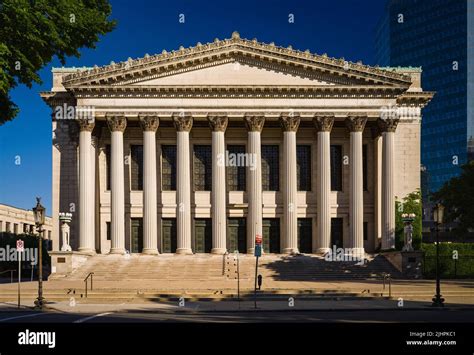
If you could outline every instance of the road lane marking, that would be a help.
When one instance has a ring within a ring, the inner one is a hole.
[[[4,322],[10,320],[18,319],[22,318],[38,316],[46,314],[47,313],[36,313],[32,314],[29,314],[20,316],[12,317],[1,319],[0,318],[0,322]]]
[[[82,323],[95,318],[105,316],[113,313],[111,312],[104,312],[106,313],[102,313],[98,314],[83,318],[77,320],[72,323]]]

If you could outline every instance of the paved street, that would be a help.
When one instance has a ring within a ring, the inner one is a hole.
[[[235,322],[297,322],[372,323],[399,322],[433,323],[444,322],[474,322],[474,309],[468,310],[439,310],[428,309],[424,310],[401,310],[383,311],[367,310],[313,311],[265,311],[217,312],[172,312],[163,310],[159,311],[129,311],[93,313],[87,314],[51,312],[34,312],[30,311],[6,312],[0,312],[0,323],[30,323],[34,324],[55,323],[113,323],[136,322]]]
[[[71,304],[67,302],[49,302],[46,311],[42,312],[32,311],[31,306],[23,305],[19,310],[14,302],[0,303],[0,324],[11,323],[52,323],[56,322],[75,323],[119,322],[263,322],[267,321],[278,322],[432,322],[474,322],[474,306],[463,304],[448,303],[444,309],[432,309],[430,301],[405,301],[402,306],[397,300],[381,299],[355,300],[308,300],[296,299],[288,301],[279,299],[271,301],[258,301],[256,310],[254,301],[229,301],[177,302],[135,303],[123,303],[119,304],[103,303],[99,304],[83,303]]]

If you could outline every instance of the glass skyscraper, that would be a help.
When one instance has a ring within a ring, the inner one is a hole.
[[[474,158],[473,59],[474,0],[389,0],[386,4],[384,13],[377,26],[375,43],[377,64],[381,66],[416,66],[422,68],[422,85],[424,90],[437,92],[435,96],[423,112],[421,140],[422,188],[424,194],[436,191],[449,179],[459,174],[461,165]]]

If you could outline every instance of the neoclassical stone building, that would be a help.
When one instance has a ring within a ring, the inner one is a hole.
[[[53,89],[40,94],[53,109],[53,249],[60,250],[59,212],[72,212],[71,241],[72,250],[87,253],[223,253],[227,251],[253,252],[256,234],[263,235],[264,251],[268,253],[319,253],[336,246],[371,252],[379,248],[389,249],[394,246],[395,202],[420,186],[420,131],[421,109],[434,94],[422,91],[420,68],[377,68],[310,53],[244,39],[235,31],[230,38],[159,54],[100,67],[53,69]]]

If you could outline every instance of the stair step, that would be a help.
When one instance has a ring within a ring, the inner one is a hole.
[[[159,281],[236,281],[236,261],[233,254],[225,256],[202,255],[182,256],[167,255],[153,256],[143,256],[133,255],[128,258],[119,256],[99,255],[90,257],[88,261],[66,278],[69,280],[83,280],[90,272],[94,272],[94,281],[117,281],[130,280]],[[402,275],[381,255],[368,256],[367,263],[358,266],[355,262],[330,262],[319,256],[311,255],[290,256],[278,255],[265,255],[260,259],[259,272],[265,280],[302,281],[368,279],[380,278],[382,273],[390,273],[393,278],[398,278]],[[251,256],[241,255],[239,259],[240,280],[250,280],[254,278],[255,259]],[[65,277],[57,277],[51,274],[50,279],[62,279]]]

